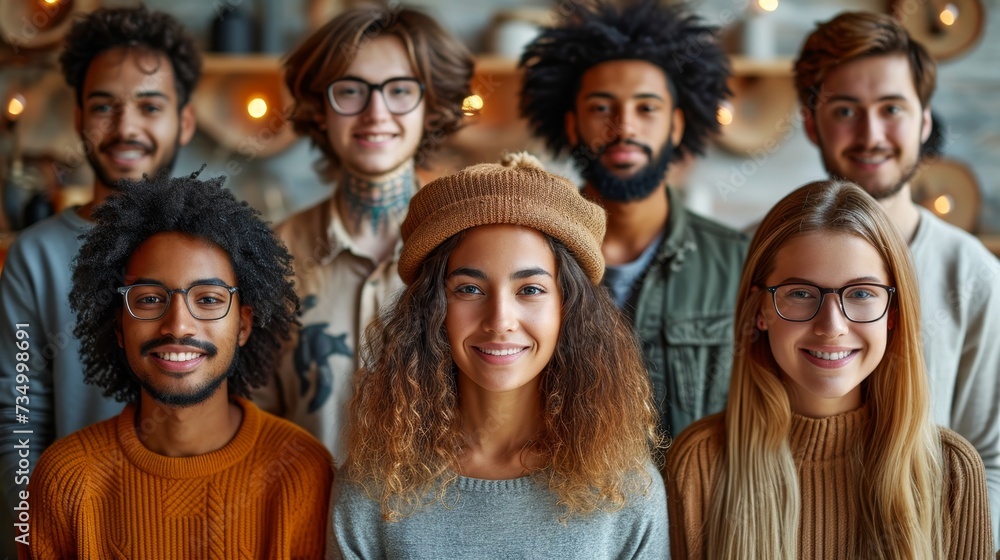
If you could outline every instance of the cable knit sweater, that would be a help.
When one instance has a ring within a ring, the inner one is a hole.
[[[859,542],[857,486],[858,476],[850,460],[852,445],[869,419],[867,406],[830,418],[816,419],[793,415],[789,441],[799,476],[801,504],[797,555],[798,559],[865,558],[859,552],[869,545]],[[723,417],[721,412],[693,424],[675,440],[668,454],[664,473],[667,487],[671,550],[673,560],[707,558],[706,548],[709,537],[703,529],[719,468],[719,456],[725,444]],[[989,505],[983,464],[976,450],[963,438],[951,430],[940,428],[944,477],[943,508],[946,559],[989,560],[993,558]]]
[[[20,558],[143,559],[308,559],[323,558],[330,491],[333,478],[332,459],[324,446],[299,427],[263,412],[248,400],[236,398],[244,413],[240,428],[232,440],[221,449],[200,456],[172,458],[153,453],[140,442],[135,429],[135,405],[129,404],[120,415],[76,432],[56,442],[42,455],[28,486],[31,517],[30,547],[20,546]]]

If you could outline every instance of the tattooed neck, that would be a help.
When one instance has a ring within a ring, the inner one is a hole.
[[[416,177],[412,160],[390,177],[374,181],[355,176],[346,171],[342,173],[338,186],[342,213],[348,221],[358,230],[369,228],[374,232],[400,223],[405,216],[410,199],[416,191]]]

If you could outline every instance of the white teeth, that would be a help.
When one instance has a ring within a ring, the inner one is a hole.
[[[522,352],[525,348],[519,348],[501,349],[497,350],[482,348],[477,348],[482,352],[489,355],[498,356],[506,356],[516,354]]]
[[[113,152],[113,156],[118,159],[129,160],[134,160],[138,159],[143,156],[144,152],[137,150],[130,150],[128,151],[123,151]]]
[[[835,353],[821,352],[809,350],[808,351],[811,355],[817,358],[830,361],[843,359],[850,355],[852,351],[833,352]]]
[[[370,134],[368,135],[362,135],[363,139],[370,142],[380,142],[389,140],[393,136],[389,134]]]
[[[175,352],[169,353],[161,353],[157,356],[166,361],[179,362],[184,362],[196,359],[200,355],[192,352],[183,352],[179,353]]]

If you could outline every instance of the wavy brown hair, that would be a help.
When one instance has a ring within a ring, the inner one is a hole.
[[[750,245],[738,294],[735,338],[736,351],[727,406],[724,413],[725,443],[720,459],[721,468],[705,520],[708,559],[760,558],[794,559],[800,518],[800,495],[795,463],[787,440],[793,416],[790,403],[765,331],[756,328],[756,318],[769,293],[762,286],[775,266],[776,253],[791,240],[810,233],[840,233],[859,237],[870,243],[881,256],[897,295],[889,311],[895,318],[882,360],[862,384],[862,395],[870,408],[871,420],[852,451],[858,463],[860,519],[852,520],[860,527],[864,549],[856,551],[856,557],[883,559],[912,558],[943,558],[941,516],[942,471],[938,430],[930,420],[928,383],[921,347],[917,280],[905,242],[878,203],[855,184],[844,181],[821,181],[801,187],[776,204],[761,224]]]
[[[564,244],[547,236],[556,259],[562,302],[562,325],[553,358],[541,375],[542,430],[524,452],[540,452],[545,461],[531,473],[557,495],[566,517],[620,509],[630,496],[644,492],[651,480],[645,470],[651,448],[659,452],[660,444],[650,386],[636,338],[630,326],[601,286],[592,283]],[[380,502],[384,519],[395,521],[437,501],[444,501],[447,487],[459,477],[455,470],[467,438],[461,430],[455,368],[444,326],[447,307],[445,280],[449,255],[463,238],[460,232],[436,248],[425,260],[414,279],[397,301],[366,331],[361,350],[362,369],[357,373],[347,432],[346,476],[362,485],[371,498]]]
[[[469,95],[474,62],[470,51],[429,16],[419,11],[394,4],[378,7],[360,7],[344,11],[315,32],[290,54],[285,61],[285,82],[294,99],[290,118],[297,133],[308,137],[325,157],[316,164],[320,174],[329,181],[340,167],[340,159],[330,143],[323,125],[327,101],[326,89],[333,80],[341,77],[354,60],[359,49],[379,35],[397,36],[404,44],[416,76],[425,86],[425,102],[427,107],[423,137],[416,155],[419,164],[448,136],[459,129],[462,121],[462,101]]]
[[[890,15],[867,12],[845,12],[826,22],[821,23],[806,39],[794,64],[794,81],[800,102],[808,111],[815,111],[822,83],[831,70],[838,66],[864,57],[900,54],[908,59],[916,93],[923,107],[927,107],[936,85],[936,63],[927,51],[919,42],[912,40],[904,26]]]

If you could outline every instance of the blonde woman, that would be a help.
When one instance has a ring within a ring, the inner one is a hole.
[[[402,228],[404,243],[398,270],[407,287],[396,304],[367,332],[348,423],[348,456],[333,500],[330,551],[333,558],[664,558],[667,554],[666,502],[661,477],[652,465],[649,448],[657,443],[650,387],[634,335],[600,283],[604,268],[600,245],[606,223],[602,209],[584,199],[570,181],[545,172],[533,157],[515,154],[499,165],[481,164],[428,184],[415,195]]]
[[[993,555],[984,468],[976,449],[954,432],[931,425],[928,386],[921,350],[916,280],[905,244],[877,203],[855,184],[835,181],[807,184],[778,203],[765,218],[751,244],[738,295],[734,367],[726,410],[690,426],[673,442],[666,465],[673,558],[760,558],[991,559]]]

